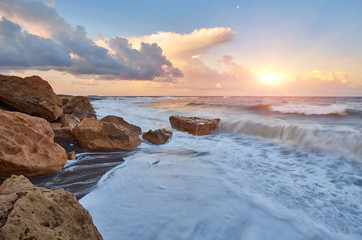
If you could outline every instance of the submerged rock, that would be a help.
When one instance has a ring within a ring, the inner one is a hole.
[[[122,125],[110,122],[101,121],[94,118],[86,118],[81,121],[74,129],[74,136],[81,146],[92,150],[107,151],[125,150],[127,151],[132,150],[138,146],[141,141],[137,134]]]
[[[124,127],[129,129],[135,133],[135,134],[140,135],[142,134],[142,132],[141,128],[135,125],[131,124],[126,121],[121,117],[116,116],[112,115],[109,115],[101,119],[101,121],[115,123],[120,125]]]
[[[60,117],[63,113],[61,101],[57,95],[54,92],[52,88],[48,82],[37,76],[28,77],[24,78],[14,76],[10,76],[0,75],[0,102],[2,102],[18,111],[47,119],[49,121],[53,121]]]
[[[142,138],[153,144],[159,145],[167,143],[172,136],[172,132],[165,129],[158,129],[153,131],[151,130],[150,130],[142,135]]]
[[[22,174],[28,176],[32,176],[48,174],[56,172],[63,168],[68,158],[64,149],[59,145],[54,142],[54,134],[49,123],[44,119],[17,112],[11,112],[0,110],[0,179],[8,177],[12,174]]]
[[[196,117],[186,117],[173,115],[173,116],[168,117],[171,124],[172,128],[182,131],[188,132],[189,134],[198,135],[204,135],[216,129],[220,121],[220,119],[204,119]]]
[[[87,118],[92,118],[92,117],[96,118],[96,115],[92,105],[91,104],[87,98],[88,97],[80,96],[75,96],[68,101],[63,105],[63,109],[65,114],[72,114],[78,118],[80,119]]]
[[[86,240],[91,239],[102,239],[102,237],[93,223],[92,217],[89,213],[76,199],[72,193],[67,192],[63,189],[51,190],[34,186],[28,179],[23,176],[18,176],[12,175],[11,178],[6,179],[0,187],[0,239],[82,239]]]

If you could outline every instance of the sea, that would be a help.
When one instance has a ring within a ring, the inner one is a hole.
[[[362,98],[358,97],[101,97],[91,102],[99,119],[107,115],[120,116],[130,123],[140,126],[144,132],[162,128],[173,131],[172,139],[164,145],[153,145],[144,140],[136,150],[128,153],[111,153],[124,156],[124,161],[116,164],[101,177],[92,191],[80,199],[80,203],[89,211],[97,228],[105,239],[173,240],[182,239],[223,240],[244,239],[248,240],[339,239],[362,239]],[[194,136],[171,128],[169,121],[171,115],[221,119],[218,128],[208,135]],[[76,161],[68,161],[68,167],[80,161],[91,163],[96,158],[108,158],[106,153],[79,154]]]

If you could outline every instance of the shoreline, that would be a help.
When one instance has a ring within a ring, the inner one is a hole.
[[[34,184],[39,187],[44,187],[50,189],[55,189],[62,188],[74,194],[78,200],[93,190],[101,177],[108,171],[124,162],[124,158],[131,155],[134,151],[127,152],[125,151],[99,152],[95,151],[91,151],[80,146],[78,142],[73,139],[65,139],[55,138],[55,142],[62,146],[67,152],[72,151],[76,151],[76,160],[69,160],[63,169],[55,173],[46,175],[30,177],[27,178]]]

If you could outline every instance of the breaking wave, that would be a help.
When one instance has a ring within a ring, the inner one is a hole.
[[[309,125],[294,124],[285,122],[265,122],[258,120],[251,120],[239,120],[221,121],[219,127],[223,131],[240,134],[275,140],[280,142],[292,144],[305,149],[318,150],[323,150],[329,152],[336,152],[343,155],[345,154],[358,159],[362,159],[362,134],[350,128],[340,129],[329,129],[316,125],[309,126]]]
[[[348,109],[346,105],[339,105],[337,104],[325,106],[307,105],[287,104],[289,105],[274,106],[270,106],[270,111],[275,112],[287,114],[311,115],[338,115],[343,116],[347,115],[350,110]]]
[[[313,105],[291,104],[280,105],[264,104],[255,104],[257,105],[242,106],[241,108],[245,110],[261,112],[266,113],[272,113],[292,115],[318,116],[340,116],[338,117],[345,116],[362,116],[362,112],[354,109],[349,108],[348,106],[339,104],[329,105],[324,106],[322,105]]]

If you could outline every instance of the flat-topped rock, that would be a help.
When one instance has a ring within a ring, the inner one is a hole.
[[[72,114],[78,118],[80,119],[87,118],[92,118],[92,117],[96,118],[96,115],[94,110],[93,107],[89,101],[87,97],[81,96],[75,96],[69,100],[63,105],[63,109],[65,114]]]
[[[0,179],[8,177],[12,174],[20,174],[28,176],[32,176],[48,174],[56,172],[63,168],[68,158],[64,149],[59,145],[54,142],[54,134],[50,126],[50,123],[44,119],[17,112],[11,112],[0,110]]]
[[[11,178],[6,179],[0,187],[0,239],[63,239],[100,240],[102,237],[93,223],[92,217],[89,213],[76,199],[72,193],[67,192],[63,189],[51,190],[34,186],[28,179],[23,176],[12,175]]]
[[[60,117],[63,113],[61,101],[57,95],[54,92],[52,88],[48,82],[37,76],[28,77],[24,78],[14,76],[10,76],[0,75],[0,101],[18,111],[47,119],[49,121],[53,121]]]
[[[122,125],[110,122],[101,121],[94,118],[85,118],[75,127],[73,132],[76,139],[82,147],[87,148],[92,150],[105,151],[110,151],[123,150],[127,151],[135,149],[141,142],[141,141],[137,134]]]
[[[195,117],[186,117],[174,115],[169,117],[170,125],[171,123],[172,128],[176,129],[180,131],[184,131],[194,135],[204,135],[216,129],[220,121],[220,119],[206,119]]]
[[[167,143],[172,136],[172,132],[165,129],[158,129],[153,131],[151,130],[150,130],[142,135],[142,138],[153,144],[158,145],[164,144]]]

